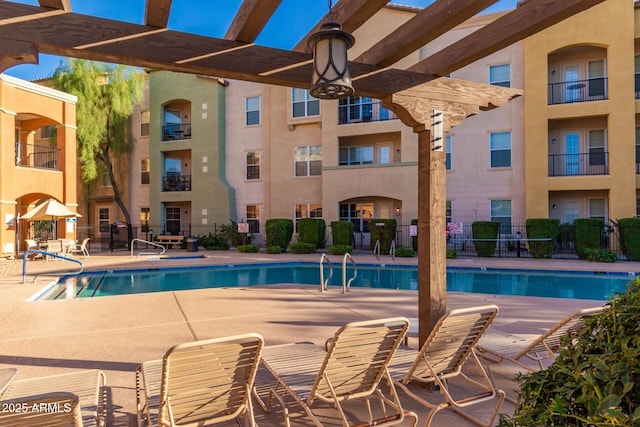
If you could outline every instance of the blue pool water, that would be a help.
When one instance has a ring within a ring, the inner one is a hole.
[[[60,299],[93,297],[152,292],[209,288],[236,287],[290,283],[312,285],[319,288],[320,276],[318,263],[281,263],[195,267],[93,272],[61,278],[56,284],[41,294],[38,299]],[[633,276],[626,274],[616,274],[520,270],[479,269],[448,267],[447,272],[447,291],[510,295],[606,300],[616,292],[622,292]],[[402,266],[358,265],[357,278],[351,287],[417,290],[418,278],[416,266]],[[341,286],[341,267],[334,270],[329,286]],[[347,279],[353,276],[353,270],[348,268]],[[325,267],[325,279],[330,272]]]

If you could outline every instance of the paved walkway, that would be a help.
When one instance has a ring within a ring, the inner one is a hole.
[[[27,302],[28,298],[46,285],[53,277],[39,276],[33,281],[35,273],[53,273],[76,268],[73,264],[62,262],[31,261],[27,263],[27,281],[22,285],[22,260],[2,262],[0,281],[0,367],[18,366],[20,379],[78,369],[97,368],[105,371],[109,386],[111,426],[135,426],[135,369],[142,361],[160,358],[170,346],[183,342],[247,332],[257,332],[263,335],[268,345],[297,341],[311,341],[321,345],[343,323],[356,320],[396,316],[417,317],[417,293],[413,291],[355,289],[344,296],[335,288],[321,294],[316,287],[289,285],[264,287],[209,289],[69,300]],[[519,297],[479,294],[447,293],[448,308],[496,303],[501,309],[494,326],[507,331],[537,334],[574,310],[602,304],[602,301]],[[245,254],[230,252],[203,252],[206,258],[154,261],[131,259],[128,253],[95,254],[85,261],[85,269],[103,269],[141,268],[182,265],[231,264],[301,259],[318,262],[318,254],[308,256]],[[488,259],[452,259],[449,265],[563,270],[640,272],[640,263],[597,264],[579,261]],[[514,396],[511,379],[517,369],[507,366],[494,370],[496,382],[510,394]],[[458,416],[445,411],[435,417],[433,426],[470,425]],[[355,255],[356,263],[417,263],[416,259],[378,259],[368,255]],[[264,415],[258,407],[256,413],[261,426],[284,425],[281,413]],[[512,413],[514,406],[506,402],[501,412]],[[301,416],[295,425],[309,425],[308,420]],[[408,398],[404,400],[411,409],[420,410]],[[475,413],[484,414],[484,408],[476,408]]]

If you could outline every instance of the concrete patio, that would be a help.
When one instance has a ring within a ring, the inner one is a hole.
[[[22,260],[0,262],[0,367],[18,367],[20,379],[79,369],[96,368],[106,372],[109,391],[109,426],[135,426],[135,369],[142,361],[160,358],[168,348],[178,343],[247,332],[263,334],[267,345],[298,341],[310,341],[322,345],[342,324],[351,321],[396,316],[417,317],[417,292],[411,291],[354,289],[344,296],[335,286],[325,293],[319,293],[319,287],[287,285],[263,287],[210,289],[154,293],[83,299],[27,302],[28,298],[44,287],[53,278],[40,276],[32,284],[33,274],[73,270],[75,265],[64,262],[28,261],[27,266],[27,281],[22,285]],[[538,334],[572,311],[582,308],[601,305],[602,301],[503,296],[483,294],[448,293],[448,308],[495,304],[501,308],[494,326],[509,332]],[[154,261],[130,258],[129,253],[95,254],[84,260],[85,270],[159,267],[295,260],[319,261],[319,254],[307,256],[248,254],[229,252],[203,252],[206,258]],[[640,272],[640,263],[597,264],[578,261],[491,259],[451,259],[449,265],[566,270]],[[513,366],[492,367],[495,382],[510,395],[515,396],[511,379],[518,370]],[[434,420],[433,426],[472,425],[449,411],[442,411]],[[387,257],[379,261],[371,255],[354,255],[356,263],[415,264],[418,260],[401,258],[394,261]],[[266,414],[256,407],[257,423],[270,426],[285,425],[281,412]],[[411,399],[400,394],[408,408],[424,413]],[[501,413],[512,413],[515,406],[505,401]],[[311,425],[305,417],[299,416],[299,425]],[[483,404],[471,412],[484,415]]]

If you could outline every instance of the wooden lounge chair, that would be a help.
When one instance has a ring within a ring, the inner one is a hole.
[[[504,392],[495,388],[474,352],[474,348],[498,313],[498,307],[494,305],[462,309],[452,310],[440,319],[419,351],[401,345],[392,360],[389,368],[395,384],[401,388],[416,401],[429,409],[424,426],[429,426],[437,412],[448,407],[475,424],[483,426],[491,426],[505,398]],[[495,399],[495,406],[492,414],[487,422],[483,422],[464,411],[466,407]],[[474,360],[478,373],[478,377],[471,377],[462,372],[463,367],[469,359]],[[442,396],[437,398],[436,388]],[[451,381],[456,378],[464,381]],[[430,389],[424,386],[432,386]]]
[[[263,364],[276,380],[275,384],[269,391],[266,403],[256,394],[257,399],[265,411],[270,411],[272,397],[278,399],[284,410],[286,426],[290,425],[289,413],[284,397],[278,394],[282,391],[293,398],[304,410],[313,423],[317,426],[323,425],[314,411],[314,402],[319,401],[329,403],[337,410],[343,426],[389,426],[401,424],[406,416],[414,417],[413,427],[417,424],[417,415],[403,409],[388,372],[387,365],[405,335],[408,324],[406,317],[349,323],[338,330],[330,342],[327,353],[323,348],[311,343],[298,343],[265,347],[262,358]],[[350,424],[342,405],[344,401],[363,398],[368,420],[359,419]],[[380,415],[373,413],[369,401],[372,397],[379,399],[385,409]],[[384,395],[379,385],[384,378],[390,386],[388,396]],[[386,408],[393,409],[393,413],[386,412]]]
[[[602,313],[603,307],[595,307],[577,311],[564,318],[545,333],[537,337],[527,337],[511,334],[490,328],[478,345],[478,354],[485,360],[495,363],[509,361],[529,371],[538,370],[529,364],[522,363],[527,359],[537,362],[539,369],[543,369],[545,360],[553,362],[561,346],[561,339],[568,334],[577,334],[584,326],[584,320],[585,316]]]
[[[35,395],[47,395],[54,392],[60,392],[71,393],[77,396],[83,427],[101,427],[106,425],[106,378],[103,372],[98,370],[84,370],[74,372],[30,379],[12,381],[5,392],[1,396],[3,401],[12,400],[31,399]],[[18,424],[22,425],[40,425],[38,424]],[[3,427],[6,424],[0,423]],[[43,426],[48,424],[44,422]]]
[[[78,397],[74,393],[58,392],[53,392],[41,395],[35,395],[6,400],[2,400],[2,411],[0,411],[0,425],[4,427],[83,427],[81,414]]]
[[[245,425],[255,426],[252,407],[251,394],[263,346],[263,338],[257,334],[246,334],[194,342],[177,345],[168,350],[163,359],[142,363],[136,373],[136,386],[138,425],[160,426],[207,425],[224,422],[243,416]]]

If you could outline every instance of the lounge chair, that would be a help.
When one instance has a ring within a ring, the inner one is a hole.
[[[2,401],[2,411],[0,411],[0,425],[4,427],[67,427],[71,426],[76,427],[83,427],[81,414],[78,397],[74,393],[58,392],[47,393],[47,394],[16,398]]]
[[[25,242],[27,246],[27,250],[33,249],[38,250],[42,249],[40,247],[34,239],[25,239]],[[28,257],[31,259],[43,258],[43,255],[40,253],[33,252],[28,254]]]
[[[75,254],[83,254],[85,258],[89,258],[90,257],[87,246],[90,239],[91,238],[84,238],[81,244],[76,244],[71,247],[70,252],[72,255]]]
[[[402,345],[392,360],[389,368],[395,384],[402,389],[417,402],[429,409],[424,426],[429,426],[435,416],[440,410],[449,408],[475,424],[483,426],[491,426],[505,398],[505,393],[495,388],[485,370],[480,363],[474,351],[476,345],[498,313],[498,307],[494,305],[452,310],[439,320],[419,351]],[[488,421],[483,422],[464,411],[466,407],[495,399],[494,410]],[[463,367],[469,359],[474,361],[478,371],[478,377],[473,378],[462,372]],[[436,389],[444,397],[437,397]],[[465,381],[450,381],[457,378]]]
[[[485,360],[495,363],[509,361],[529,371],[536,371],[536,368],[523,362],[528,359],[537,362],[539,369],[543,369],[545,360],[552,362],[555,358],[561,346],[561,339],[568,334],[577,334],[584,326],[584,320],[585,316],[602,313],[603,307],[595,307],[577,311],[564,318],[543,334],[537,337],[526,337],[508,333],[493,329],[489,329],[478,345],[478,354]]]
[[[234,336],[193,342],[177,345],[168,350],[163,359],[146,362],[140,365],[136,373],[136,386],[138,425],[159,426],[206,425],[228,421],[243,416],[246,425],[255,426],[252,407],[251,394],[263,346],[263,338],[257,334],[245,334]]]
[[[103,372],[98,370],[85,370],[74,372],[30,379],[12,381],[4,393],[0,396],[4,402],[11,400],[18,401],[28,399],[34,399],[35,395],[46,395],[59,392],[71,393],[77,396],[83,425],[85,427],[101,427],[106,425],[106,378]],[[17,424],[33,426],[41,424]],[[48,424],[44,421],[43,426]],[[3,427],[6,424],[0,423]]]
[[[270,411],[272,397],[278,399],[284,410],[286,426],[290,425],[289,413],[284,396],[278,394],[282,391],[293,398],[304,410],[313,423],[317,426],[323,425],[314,411],[316,401],[330,403],[337,411],[343,426],[390,426],[402,423],[406,415],[414,418],[413,427],[417,424],[417,415],[403,409],[387,370],[388,363],[404,337],[408,326],[408,320],[404,317],[349,323],[338,330],[330,342],[327,353],[323,348],[311,343],[298,343],[265,347],[262,358],[263,364],[276,380],[275,384],[269,391],[266,402],[256,394],[257,399],[265,411]],[[342,405],[344,401],[363,398],[368,420],[356,420],[354,424],[350,424]],[[386,411],[373,415],[369,400],[374,397],[378,398],[385,408],[393,409],[393,413]],[[388,396],[384,395],[379,385],[385,378],[389,386]]]

